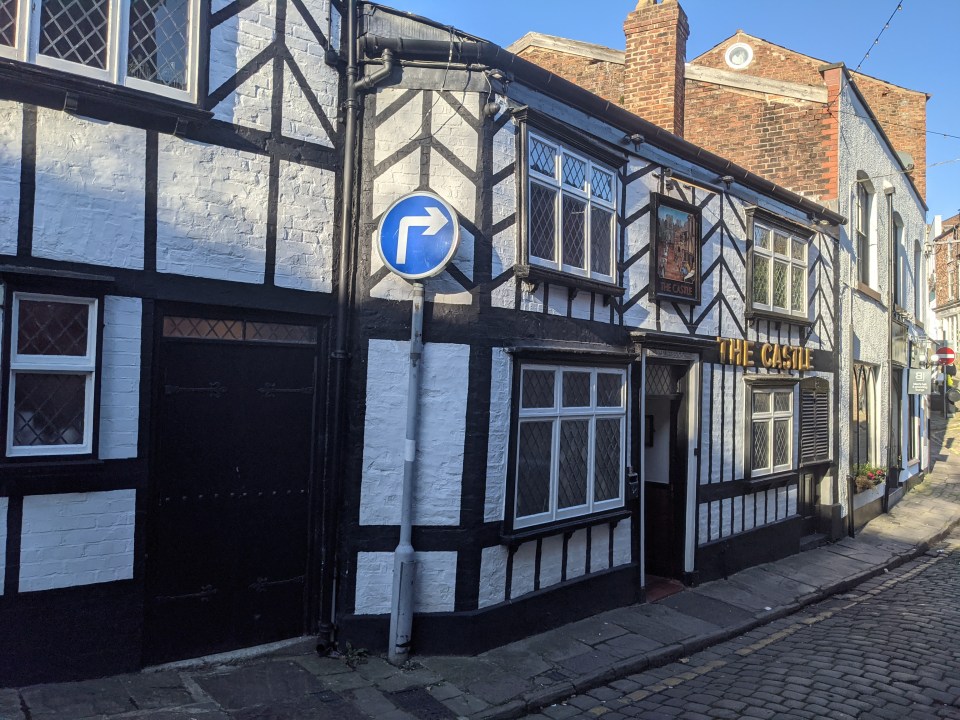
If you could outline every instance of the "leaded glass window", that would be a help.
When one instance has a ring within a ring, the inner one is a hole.
[[[752,266],[752,288],[751,297],[753,307],[792,315],[803,318],[807,317],[808,290],[807,285],[807,243],[805,239],[755,221],[753,231]]]
[[[90,453],[92,449],[93,400],[96,363],[96,300],[91,299],[15,293],[13,303],[11,343],[10,380],[7,421],[7,456],[78,454]]]
[[[529,137],[528,162],[529,175],[528,194],[528,233],[527,254],[530,262],[575,274],[611,282],[614,278],[614,262],[616,227],[615,177],[613,171],[558,143],[531,133]]]
[[[516,451],[516,490],[514,502],[514,527],[520,528],[623,506],[626,420],[626,373],[622,369],[524,364],[521,368]]]
[[[18,24],[18,12],[19,0],[0,0],[0,49],[5,48],[13,48],[17,46]]]
[[[793,389],[782,388],[752,388],[750,429],[751,435],[750,449],[752,474],[755,476],[773,472],[779,472],[791,469],[794,465],[793,459],[794,395]]]

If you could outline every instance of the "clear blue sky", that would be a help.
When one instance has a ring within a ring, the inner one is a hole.
[[[944,138],[934,131],[960,136],[960,0],[901,0],[902,10],[896,13],[875,48],[870,46],[898,4],[895,0],[680,0],[691,22],[687,53],[691,59],[740,30],[829,62],[842,62],[855,69],[869,48],[870,54],[861,67],[861,72],[932,95],[927,107],[928,221],[937,213],[949,218],[960,210],[960,137]],[[504,46],[531,30],[623,49],[622,19],[637,5],[634,0],[385,0],[384,4],[437,20]]]

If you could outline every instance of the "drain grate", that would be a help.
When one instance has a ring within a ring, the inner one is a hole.
[[[425,689],[421,687],[416,687],[391,693],[387,696],[398,708],[414,716],[420,720],[456,720],[456,714],[433,696]]]

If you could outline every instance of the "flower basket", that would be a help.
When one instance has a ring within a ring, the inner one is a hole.
[[[886,473],[884,469],[868,464],[862,464],[854,468],[855,484],[855,492],[859,493],[875,487],[885,481],[886,477]]]

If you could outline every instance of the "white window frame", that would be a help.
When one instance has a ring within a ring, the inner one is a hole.
[[[90,454],[92,450],[98,330],[98,301],[94,298],[14,292],[11,319],[10,363],[7,408],[7,426],[6,453],[8,457],[17,457]],[[80,375],[85,377],[84,418],[83,441],[79,444],[41,445],[14,445],[14,408],[16,396],[16,381],[18,373],[38,374],[42,373]],[[84,356],[57,356],[20,354],[18,346],[20,304],[21,300],[75,304],[87,307],[87,346]]]
[[[748,386],[747,407],[750,413],[748,424],[749,431],[750,477],[754,477],[790,471],[796,469],[796,418],[797,402],[795,386],[773,385],[775,386]],[[774,465],[774,427],[777,420],[789,422],[788,438],[787,461],[778,465]],[[767,457],[762,465],[758,464],[758,459],[754,454],[753,428],[756,423],[767,423]],[[769,412],[754,411],[754,397],[759,394],[769,394]],[[790,398],[789,410],[775,410],[775,397],[777,393],[788,394]]]
[[[617,172],[612,168],[565,144],[533,131],[529,131],[527,146],[527,190],[528,206],[533,183],[537,183],[556,192],[554,204],[554,255],[552,259],[534,256],[530,251],[531,217],[528,211],[527,229],[527,259],[529,263],[558,270],[569,274],[611,283],[615,283],[618,234],[617,196],[619,189]],[[584,269],[563,262],[562,232],[562,202],[565,195],[585,202],[586,211],[585,226]],[[592,271],[592,222],[591,211],[594,205],[611,213],[609,274]],[[565,154],[586,164],[585,189],[579,190],[562,181],[562,159]],[[532,161],[533,140],[554,149],[554,175],[547,175],[534,168]],[[592,193],[592,179],[594,167],[611,176],[611,201],[605,201]]]
[[[513,512],[513,528],[520,529],[621,508],[625,502],[625,472],[628,437],[626,399],[629,395],[628,379],[626,369],[613,367],[587,367],[572,365],[549,365],[523,362],[520,366],[519,397],[515,400],[518,410],[514,435],[516,442],[516,456],[513,460],[514,475]],[[552,420],[552,428],[549,508],[547,512],[518,518],[520,455],[520,429],[524,422]],[[558,509],[560,420],[589,420],[587,471],[587,497],[584,505]],[[617,497],[601,501],[594,501],[595,473],[596,419],[620,418],[619,491]],[[524,408],[522,404],[524,373],[527,369],[554,372],[554,393],[553,406],[549,408]],[[562,404],[562,372],[591,373],[590,406],[566,409]],[[620,407],[597,407],[597,375],[605,373],[620,376],[622,393]]]
[[[199,60],[199,37],[201,0],[189,0],[189,19],[187,65],[187,88],[183,90],[169,87],[159,83],[126,76],[126,61],[128,53],[130,0],[109,0],[109,23],[107,33],[107,56],[105,69],[94,68],[78,63],[44,55],[39,52],[40,26],[43,0],[14,0],[17,4],[16,43],[11,47],[0,45],[0,56],[31,63],[39,66],[83,76],[186,102],[196,102],[196,95]]]
[[[753,308],[789,315],[801,319],[807,319],[809,314],[809,297],[808,278],[809,238],[788,231],[775,225],[755,220],[754,223],[751,268],[753,275],[752,285],[749,290]],[[788,267],[786,296],[789,307],[783,308],[773,304],[774,292],[773,280],[775,262],[786,262]],[[755,286],[758,256],[767,260],[767,303],[758,301],[755,296]],[[801,269],[804,287],[802,308],[798,310],[792,309],[793,301],[793,268]],[[787,237],[787,251],[785,255],[775,252],[776,234]],[[757,229],[763,229],[768,235],[768,248],[761,247],[756,240]],[[803,259],[795,259],[792,252],[795,242],[803,245]]]

